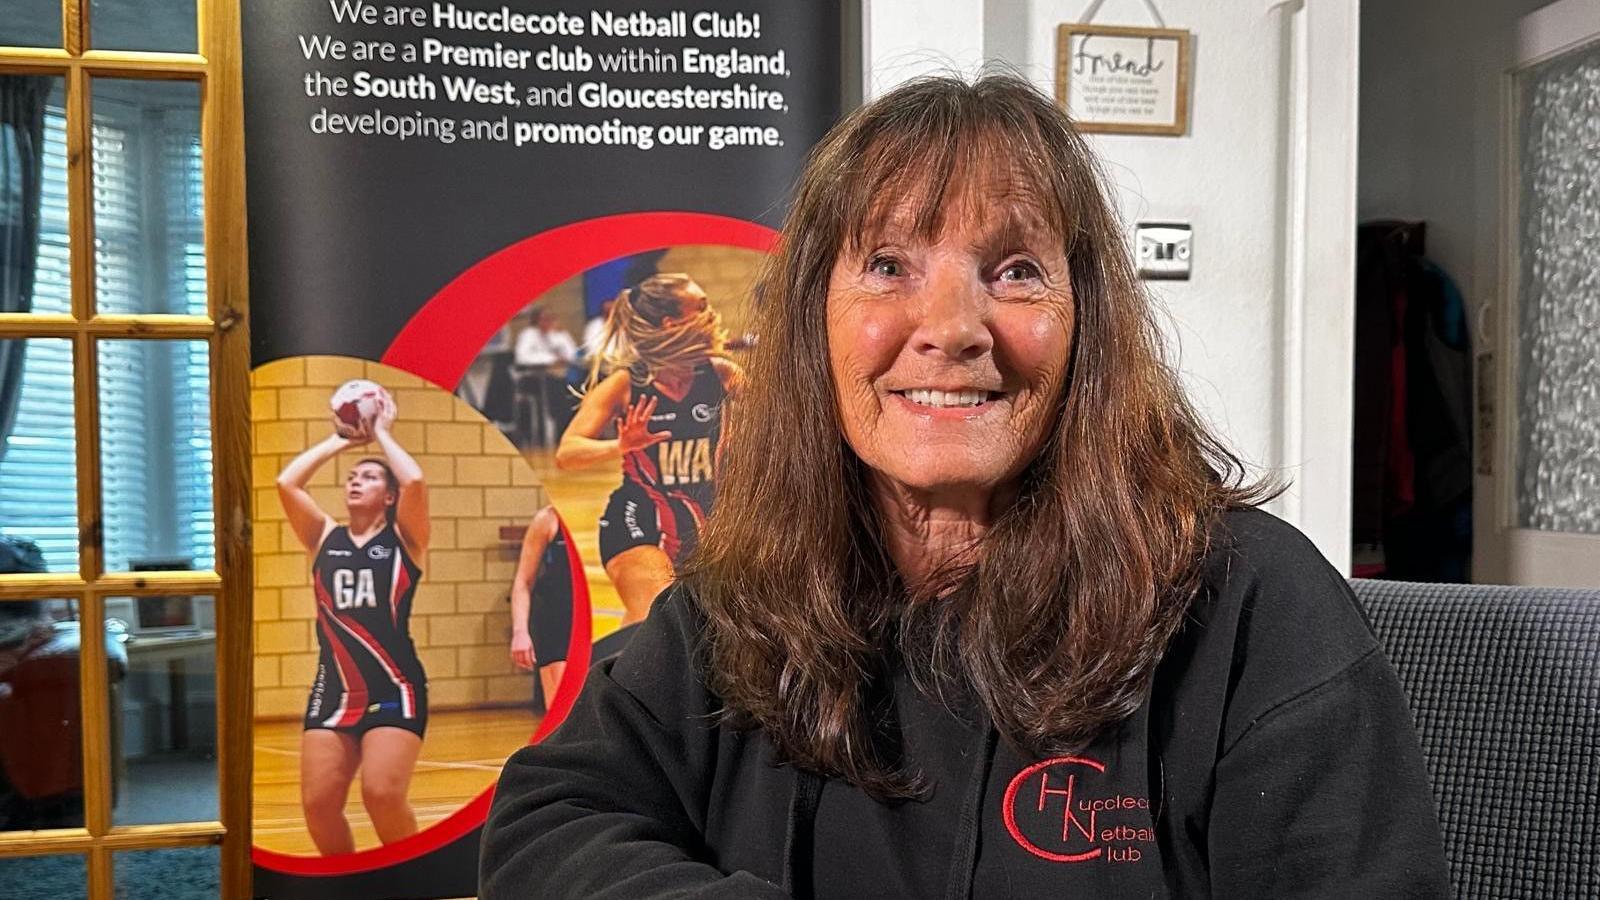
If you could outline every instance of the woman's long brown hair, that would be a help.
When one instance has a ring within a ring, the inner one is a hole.
[[[924,671],[959,673],[963,690],[983,705],[1004,740],[1035,755],[1077,749],[1140,707],[1158,663],[1196,593],[1210,527],[1223,509],[1262,501],[1271,487],[1247,483],[1243,465],[1206,430],[1165,361],[1147,298],[1133,272],[1099,165],[1064,113],[1024,81],[1008,75],[988,75],[970,84],[951,78],[925,78],[898,88],[848,116],[812,151],[777,248],[756,286],[756,346],[745,387],[727,418],[715,508],[682,577],[706,615],[705,647],[709,681],[733,723],[763,729],[790,763],[848,780],[880,798],[914,793],[916,778],[877,746],[871,706],[887,652],[904,650],[906,633],[922,635]],[[914,203],[921,229],[933,236],[964,172],[1005,171],[1033,197],[1064,243],[1076,313],[1074,352],[1052,430],[1022,478],[1020,495],[983,536],[974,564],[945,574],[939,597],[913,602],[889,557],[861,464],[842,436],[825,328],[828,280],[838,254],[860,240],[887,203]]]

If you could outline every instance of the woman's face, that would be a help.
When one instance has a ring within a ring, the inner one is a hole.
[[[909,203],[890,208],[881,225],[857,246],[842,249],[831,273],[826,310],[830,361],[845,438],[865,464],[900,488],[957,501],[985,502],[995,490],[1011,486],[1039,451],[1066,375],[1073,336],[1074,304],[1062,238],[1049,227],[1037,204],[1005,177],[982,177],[948,193],[940,232],[931,239],[917,235]]]
[[[376,464],[367,462],[359,463],[350,470],[345,481],[345,496],[347,508],[353,512],[357,511],[382,510],[394,501],[394,496],[389,486],[384,470]]]
[[[709,304],[708,297],[702,288],[697,284],[690,282],[677,294],[678,304],[678,314],[663,318],[663,327],[669,327],[693,320],[706,310]]]

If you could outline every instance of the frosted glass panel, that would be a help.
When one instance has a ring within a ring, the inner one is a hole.
[[[218,799],[215,606],[212,597],[151,596],[106,598],[106,633],[119,643],[126,657],[118,692],[112,696],[110,744],[103,748],[112,758],[118,788],[113,809],[114,826],[214,821],[219,815]]]
[[[40,571],[39,562],[50,572],[76,572],[78,568],[79,532],[76,487],[75,420],[73,405],[73,363],[71,342],[62,338],[0,339],[0,364],[17,366],[13,373],[0,368],[0,384],[14,393],[9,403],[0,400],[0,425],[10,414],[9,428],[0,439],[0,538],[31,543],[39,549],[42,561],[24,553],[8,563],[0,563],[0,573]]]
[[[98,342],[105,569],[109,571],[209,570],[215,565],[215,554],[208,344],[193,340],[114,340]]]
[[[99,313],[183,313],[202,316],[206,311],[206,276],[203,227],[203,188],[200,139],[201,117],[201,87],[198,81],[96,78],[92,82],[93,118],[93,157],[96,302]]]
[[[1590,47],[1568,54],[1522,75],[1520,247],[1518,431],[1517,479],[1519,524],[1538,530],[1600,534],[1600,254],[1593,249],[1600,240],[1600,89],[1600,47]]]

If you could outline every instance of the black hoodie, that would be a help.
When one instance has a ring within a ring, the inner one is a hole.
[[[596,665],[567,721],[542,744],[518,750],[505,767],[484,836],[479,889],[484,898],[945,898],[1444,898],[1450,894],[1435,809],[1404,695],[1347,585],[1301,534],[1266,513],[1240,510],[1221,520],[1189,620],[1164,656],[1148,700],[1134,715],[1077,753],[1044,759],[1019,754],[997,738],[980,708],[951,709],[913,689],[902,671],[894,676],[893,707],[906,763],[923,774],[932,789],[923,798],[880,804],[851,785],[772,765],[773,747],[763,734],[719,727],[698,660],[699,613],[692,596],[678,588],[664,594],[621,657]]]

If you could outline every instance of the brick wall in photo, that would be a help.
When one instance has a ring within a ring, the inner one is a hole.
[[[441,709],[523,704],[532,696],[532,675],[518,672],[509,661],[509,587],[515,569],[517,544],[500,539],[502,526],[523,527],[547,497],[530,469],[503,435],[462,400],[415,377],[374,363],[338,357],[307,357],[273,362],[255,371],[252,382],[255,585],[255,713],[258,718],[301,717],[318,658],[309,556],[286,524],[274,481],[285,464],[331,431],[328,399],[333,389],[350,378],[365,377],[382,384],[395,395],[399,413],[393,434],[418,461],[427,482],[432,522],[430,547],[413,605],[411,632],[428,675],[430,708]],[[355,459],[376,454],[373,446],[352,449],[324,466],[313,479],[313,492],[323,509],[342,523],[344,510],[339,484]]]
[[[737,337],[747,330],[747,314],[750,309],[750,298],[755,278],[767,255],[753,250],[713,245],[676,246],[665,254],[658,265],[658,270],[664,272],[684,272],[701,285],[713,305],[720,313],[730,337]]]

